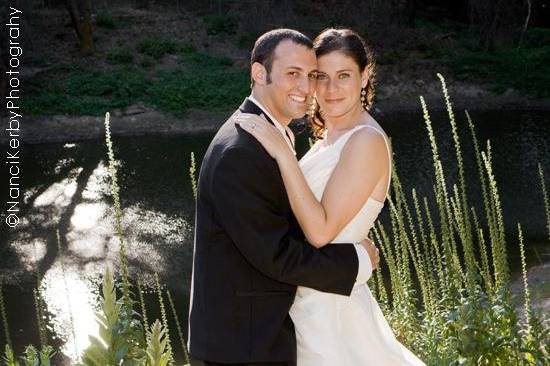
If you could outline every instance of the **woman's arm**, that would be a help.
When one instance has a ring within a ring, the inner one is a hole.
[[[353,134],[342,151],[340,159],[327,184],[321,202],[317,201],[305,179],[296,159],[278,130],[266,121],[258,117],[247,115],[238,119],[241,127],[258,139],[270,154],[278,163],[292,209],[309,242],[316,247],[321,247],[332,241],[336,236],[358,212],[371,194],[379,180],[388,173],[388,156],[383,137],[376,133],[367,129],[360,130]]]

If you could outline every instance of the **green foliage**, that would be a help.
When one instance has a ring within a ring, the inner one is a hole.
[[[167,291],[167,295],[172,313],[176,324],[177,330],[181,345],[184,356],[184,366],[190,365],[189,357],[186,345],[185,346],[185,341],[178,316],[177,314],[175,305],[170,291],[168,289]]]
[[[169,349],[169,338],[164,327],[160,321],[156,320],[148,331],[147,338],[149,339],[146,352],[147,356],[146,366],[165,366],[169,364],[171,359],[171,353]]]
[[[197,168],[194,153],[195,152],[191,152],[190,159],[190,164],[189,173],[193,194],[193,196],[196,201],[197,198],[197,178],[196,176]]]
[[[173,356],[170,338],[169,333],[169,329],[167,316],[163,298],[163,293],[157,273],[155,273],[155,281],[157,294],[160,308],[161,312],[161,316],[163,328],[166,333],[166,352],[169,357],[170,363],[173,363]]]
[[[106,110],[124,107],[133,104],[142,99],[146,92],[148,83],[144,71],[134,66],[119,66],[111,70],[99,71],[84,67],[72,67],[61,69],[47,76],[37,77],[29,81],[28,85],[29,95],[23,103],[28,114],[60,114],[83,115],[100,115]]]
[[[546,28],[535,27],[531,27],[526,30],[523,42],[523,47],[528,48],[534,48],[548,46],[550,43],[550,29]]]
[[[109,29],[116,29],[117,27],[117,23],[115,19],[111,14],[105,13],[99,13],[96,17],[96,25],[99,27]]]
[[[32,345],[28,345],[25,349],[24,355],[20,357],[22,363],[18,362],[14,353],[9,345],[6,345],[5,350],[5,354],[3,358],[4,364],[6,366],[51,366],[51,359],[55,354],[53,347],[49,346],[43,346],[39,351]]]
[[[116,65],[125,64],[129,64],[133,62],[133,55],[131,50],[127,47],[116,47],[109,50],[107,54],[107,60],[112,64]]]
[[[550,45],[537,48],[515,48],[501,49],[492,53],[476,51],[461,51],[447,57],[446,61],[458,78],[483,80],[490,76],[490,80],[495,86],[495,91],[502,92],[511,87],[515,88],[522,92],[526,92],[537,97],[550,97],[550,92],[547,86],[550,82]]]
[[[155,59],[159,59],[163,56],[168,53],[175,53],[178,47],[176,42],[158,36],[152,35],[151,36],[147,36],[138,42],[137,47],[138,51],[143,54],[151,57]]]
[[[3,359],[4,363],[5,366],[19,366],[19,362],[17,361],[14,353],[9,344],[5,344],[5,351]]]
[[[85,350],[82,356],[82,365],[91,366],[137,365],[139,360],[144,358],[143,346],[144,342],[142,329],[140,325],[134,318],[134,313],[130,313],[125,310],[123,299],[117,299],[115,285],[113,275],[107,266],[103,277],[102,292],[102,302],[100,307],[101,311],[97,312],[96,319],[99,325],[99,337],[90,336],[91,345]]]
[[[180,115],[189,108],[205,109],[213,111],[226,110],[228,106],[238,104],[249,89],[249,80],[248,73],[244,70],[232,67],[230,60],[211,56],[200,52],[193,51],[182,53],[181,67],[175,70],[159,72],[157,80],[149,89],[149,100],[156,106],[163,110],[168,111],[176,115]]]
[[[206,25],[207,34],[210,35],[227,34],[231,35],[236,33],[238,26],[238,21],[237,17],[225,14],[211,14],[203,17],[203,20]]]
[[[30,345],[26,347],[24,355],[22,358],[23,362],[23,365],[28,366],[51,366],[51,359],[55,354],[53,347],[49,346],[43,346],[39,352],[34,346]]]
[[[540,181],[540,183],[543,199],[545,211],[546,221],[546,223],[548,238],[550,241],[550,201],[548,195],[544,174],[544,169],[543,171],[542,166],[539,162],[538,167],[538,169]]]
[[[463,169],[462,145],[444,78],[439,75],[448,112],[457,163],[449,168],[457,170],[458,181],[455,185],[447,178],[449,173],[441,163],[437,139],[434,132],[430,115],[424,99],[420,98],[433,157],[434,204],[423,196],[423,208],[413,188],[411,205],[394,168],[392,176],[393,197],[389,200],[391,235],[387,233],[383,224],[379,222],[373,231],[377,242],[381,244],[383,258],[389,272],[390,296],[386,294],[384,282],[377,278],[376,295],[386,316],[399,340],[412,349],[429,365],[541,365],[550,363],[548,328],[543,316],[532,311],[527,281],[523,235],[518,224],[518,235],[524,283],[524,322],[519,322],[510,288],[510,280],[503,219],[499,189],[492,168],[491,146],[488,142],[484,152],[479,148],[473,122],[466,111],[475,152],[482,193],[486,227],[482,227],[474,209],[468,202],[466,178]],[[483,233],[489,232],[487,239]]]
[[[11,339],[9,329],[8,318],[5,306],[3,292],[2,282],[2,278],[0,278],[0,313],[2,320],[2,327],[4,330],[4,337],[6,344],[6,352],[7,354],[8,346],[10,351],[11,351]]]
[[[49,74],[32,78],[27,85],[28,93],[23,102],[25,110],[30,114],[100,115],[106,110],[121,108],[140,102],[180,116],[189,108],[201,108],[216,111],[225,111],[229,106],[238,104],[249,90],[249,78],[246,70],[235,67],[229,58],[216,57],[200,52],[189,46],[184,46],[178,54],[179,64],[174,70],[145,70],[155,66],[156,62],[149,56],[145,56],[139,65],[114,65],[111,70],[97,71],[89,66],[59,67]]]

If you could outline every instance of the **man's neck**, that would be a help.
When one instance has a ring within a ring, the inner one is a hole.
[[[258,90],[252,90],[251,95],[257,102],[261,104],[261,108],[265,109],[273,118],[275,118],[278,123],[284,126],[288,126],[288,125],[291,121],[291,119],[286,118],[282,118],[274,113],[269,102],[269,98],[268,98],[260,92],[256,91]]]

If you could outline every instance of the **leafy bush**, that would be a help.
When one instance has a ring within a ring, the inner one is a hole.
[[[116,29],[117,25],[114,17],[110,14],[105,13],[101,13],[96,16],[96,25],[99,27],[109,29]]]
[[[145,55],[149,56],[155,59],[159,59],[163,56],[168,53],[175,53],[177,50],[177,46],[176,42],[162,38],[158,36],[147,36],[138,42],[137,47],[138,51]]]
[[[115,47],[108,51],[107,56],[107,60],[112,64],[118,65],[119,64],[129,64],[133,62],[133,56],[132,52],[129,48],[125,47]]]
[[[207,34],[210,35],[227,34],[231,35],[236,33],[238,25],[238,19],[234,16],[222,14],[214,14],[210,15],[203,16],[203,20],[206,25]]]

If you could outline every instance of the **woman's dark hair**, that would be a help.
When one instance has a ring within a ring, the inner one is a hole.
[[[350,29],[335,29],[331,28],[325,30],[314,39],[313,46],[317,58],[335,51],[340,52],[353,59],[357,64],[361,72],[367,69],[369,77],[366,87],[364,88],[365,94],[365,100],[363,104],[364,109],[368,111],[371,107],[373,103],[375,94],[374,84],[375,80],[375,62],[372,50],[363,39],[357,33]],[[310,122],[315,138],[321,139],[325,128],[325,122],[323,118],[318,104],[316,102],[316,106],[313,112],[309,117]]]

